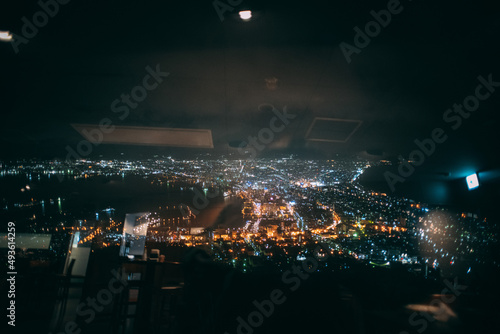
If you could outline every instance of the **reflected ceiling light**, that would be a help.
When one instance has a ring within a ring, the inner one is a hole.
[[[71,124],[73,128],[77,131],[86,139],[90,142],[97,145],[98,143],[109,144],[141,145],[152,146],[169,146],[180,147],[203,148],[214,148],[211,129],[197,129],[173,128],[151,127],[123,126],[116,125],[113,131],[106,133],[100,129],[98,125],[84,124]],[[97,131],[102,135],[98,142],[95,137],[90,136]]]
[[[239,15],[242,20],[249,20],[252,16],[252,12],[249,10],[243,10],[245,11],[241,11],[240,10]]]
[[[11,33],[8,31],[0,31],[0,40],[3,41],[8,42],[12,41],[13,37]]]
[[[476,173],[475,173],[466,177],[466,180],[469,191],[470,190],[477,188],[479,185],[479,183],[478,178]]]

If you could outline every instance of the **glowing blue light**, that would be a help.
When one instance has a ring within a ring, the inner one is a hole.
[[[479,185],[479,183],[478,178],[476,173],[475,173],[466,177],[466,180],[469,191],[470,190],[477,188]]]

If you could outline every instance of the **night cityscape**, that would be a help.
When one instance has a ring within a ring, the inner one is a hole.
[[[178,160],[168,157],[139,161],[117,160],[85,160],[73,161],[43,160],[3,161],[0,173],[2,188],[9,196],[2,194],[2,219],[15,222],[19,249],[16,261],[17,268],[26,272],[49,265],[51,270],[62,273],[78,249],[93,253],[86,259],[91,265],[91,257],[120,252],[131,260],[146,259],[158,250],[161,261],[181,261],[180,254],[194,248],[204,251],[208,260],[241,274],[286,273],[289,269],[315,259],[314,273],[351,275],[354,270],[403,272],[430,289],[440,288],[442,277],[457,277],[462,282],[475,283],[479,275],[498,271],[500,267],[498,224],[483,216],[457,208],[437,206],[370,190],[362,185],[362,173],[374,164],[357,158],[329,160],[299,160],[291,156],[286,158],[246,160],[210,159]],[[143,219],[135,222],[131,232],[126,225],[130,200],[137,201],[135,196],[104,199],[108,193],[125,189],[130,184],[134,192],[148,192],[148,201],[136,207]],[[90,187],[103,192],[103,198],[87,198],[84,189]],[[143,239],[142,248],[135,249],[133,242]],[[469,287],[468,293],[474,295],[480,287]],[[70,184],[73,193],[64,192]],[[388,164],[383,160],[375,164]]]
[[[255,334],[274,333],[405,334],[500,333],[500,213],[499,99],[500,81],[498,4],[491,1],[432,2],[405,0],[346,1],[220,0],[179,2],[112,0],[106,1],[28,0],[6,3],[0,11],[0,61],[2,65],[0,111],[0,286],[3,314],[2,333],[87,334]]]

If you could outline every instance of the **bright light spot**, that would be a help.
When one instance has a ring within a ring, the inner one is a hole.
[[[12,41],[13,38],[12,34],[8,31],[0,31],[0,40],[3,41],[7,42]]]
[[[479,185],[479,183],[478,178],[476,173],[473,174],[466,177],[466,179],[467,185],[469,190],[471,190],[478,187]]]
[[[250,10],[246,10],[245,11],[241,11],[240,10],[239,15],[242,20],[249,20],[252,16],[252,12]]]

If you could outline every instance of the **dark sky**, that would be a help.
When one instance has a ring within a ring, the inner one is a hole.
[[[221,21],[211,1],[180,2],[166,1],[73,1],[59,7],[58,13],[15,53],[11,43],[0,43],[2,78],[0,158],[37,157],[64,157],[66,144],[75,147],[83,137],[70,125],[75,123],[96,124],[104,118],[110,118],[115,125],[202,129],[211,129],[215,148],[205,151],[216,154],[239,153],[233,146],[267,127],[273,115],[261,105],[272,105],[280,110],[286,106],[296,117],[259,155],[296,152],[309,156],[332,158],[336,153],[360,154],[369,158],[395,158],[400,154],[406,158],[415,147],[414,140],[428,137],[433,128],[447,126],[449,139],[422,169],[445,172],[469,162],[477,169],[491,169],[497,166],[499,92],[491,95],[458,130],[451,132],[442,118],[445,111],[472,93],[478,84],[477,76],[491,74],[500,82],[498,5],[491,1],[401,1],[398,14],[391,14],[391,21],[348,63],[339,46],[343,41],[354,46],[355,26],[362,28],[375,18],[369,12],[387,10],[388,1],[244,1]],[[111,109],[111,102],[142,82],[146,66],[157,66],[171,74],[122,120]],[[309,141],[305,135],[316,117],[357,120],[363,123],[346,143]],[[35,0],[11,3],[0,15],[0,28],[22,36],[23,16],[32,22],[34,14],[42,10]],[[195,154],[201,151],[187,148],[156,147],[103,144],[93,149],[92,156],[125,154],[130,157],[153,154]],[[247,7],[254,9],[254,18],[248,22],[239,21],[236,12]],[[266,79],[277,80],[275,86],[266,84]]]

